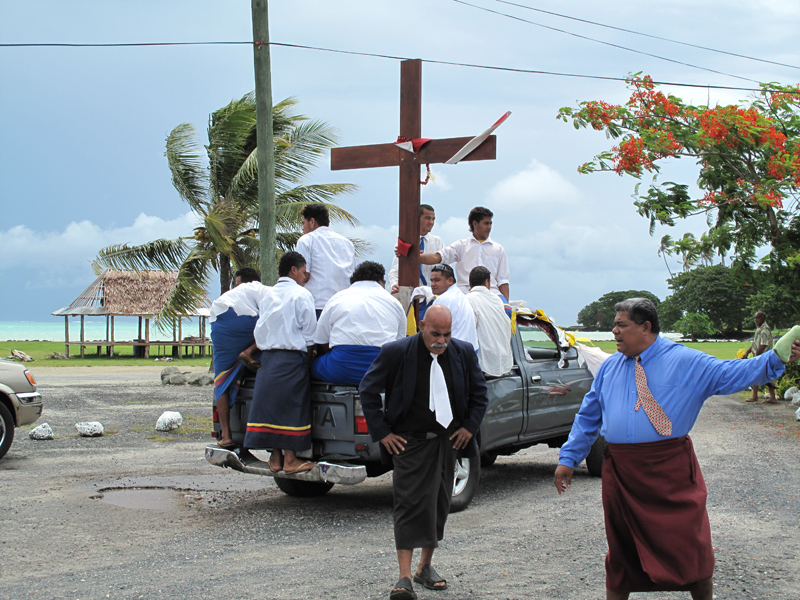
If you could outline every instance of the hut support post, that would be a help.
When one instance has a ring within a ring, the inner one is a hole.
[[[149,328],[150,320],[148,317],[145,321],[145,335],[144,342],[145,340],[144,354],[144,358],[149,358],[150,354],[149,352],[150,348],[149,343]]]
[[[109,343],[110,337],[110,318],[107,314],[106,317],[106,355],[110,357],[110,347]]]
[[[81,358],[85,358],[85,316],[81,314],[80,319],[81,326],[80,324],[80,354]]]
[[[109,356],[114,356],[114,325],[115,325],[114,321],[114,317],[113,314],[110,318],[111,323],[110,328],[110,347],[109,345],[110,352]]]
[[[65,356],[69,359],[69,316],[65,314]]]

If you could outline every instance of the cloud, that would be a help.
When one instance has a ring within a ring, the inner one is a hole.
[[[582,195],[580,191],[557,171],[534,158],[525,169],[497,183],[489,192],[490,204],[500,210],[526,208],[533,208],[542,206],[563,205],[580,199]]]
[[[195,213],[189,212],[169,221],[141,213],[131,225],[102,227],[88,220],[70,222],[62,231],[36,231],[24,225],[18,225],[0,233],[0,254],[5,258],[0,263],[0,271],[22,270],[26,280],[23,284],[27,289],[37,289],[59,287],[67,280],[72,281],[77,277],[85,277],[88,285],[91,275],[90,264],[101,248],[115,244],[139,244],[161,238],[173,238],[189,234],[198,223]]]

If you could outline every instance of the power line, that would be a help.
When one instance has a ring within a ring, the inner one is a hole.
[[[748,78],[676,60],[619,45],[578,34],[554,27],[541,24],[519,17],[466,2],[463,0],[453,0],[454,2],[480,10],[522,22],[575,37],[634,53],[643,55],[669,62],[709,72],[751,82],[758,83],[758,81]]]
[[[623,32],[668,42],[717,53],[769,64],[800,70],[798,66],[754,57],[727,51],[712,48],[672,39],[605,24],[549,11],[520,4],[504,0],[494,0],[497,2],[533,11],[597,26]]]
[[[100,48],[183,46],[222,45],[240,45],[249,46],[255,43],[251,41],[204,41],[200,42],[152,42],[130,43],[0,43],[0,48],[9,47],[39,47]],[[468,63],[421,58],[423,63],[516,73],[541,75],[610,81],[627,82],[629,78],[584,74],[570,73]],[[400,61],[408,60],[419,57],[402,56],[311,46],[270,41],[270,46],[282,47],[340,54],[378,58]],[[754,92],[762,92],[761,88],[686,83],[652,80],[655,85],[694,88]],[[794,91],[790,93],[800,93]]]

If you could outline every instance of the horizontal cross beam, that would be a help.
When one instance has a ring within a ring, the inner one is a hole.
[[[367,168],[397,166],[410,159],[419,164],[432,164],[443,163],[450,159],[473,138],[469,137],[458,138],[436,139],[429,141],[418,153],[414,154],[403,149],[392,143],[336,148],[331,149],[331,170],[341,170]],[[492,160],[496,159],[496,135],[491,135],[482,144],[461,160],[463,161]]]

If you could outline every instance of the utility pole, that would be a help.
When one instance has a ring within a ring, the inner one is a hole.
[[[259,208],[260,266],[262,281],[265,285],[273,285],[277,280],[275,185],[272,101],[268,13],[268,0],[251,0],[253,26],[257,137],[258,190]]]

